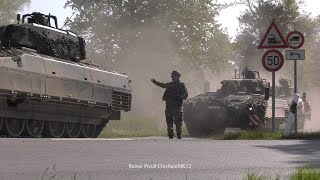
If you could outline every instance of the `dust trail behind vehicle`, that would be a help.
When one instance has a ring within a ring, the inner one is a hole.
[[[306,120],[305,122],[304,129],[306,131],[319,131],[320,129],[320,122],[319,118],[320,114],[320,110],[319,112],[318,110],[320,106],[320,87],[316,87],[318,88],[314,88],[310,91],[309,96],[309,98],[307,94],[307,98],[310,100],[311,104],[311,121]]]

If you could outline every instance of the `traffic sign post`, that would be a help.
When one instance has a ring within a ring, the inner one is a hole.
[[[304,37],[302,33],[298,31],[292,31],[287,35],[286,40],[289,47],[293,49],[298,49],[303,46],[304,42]],[[300,51],[295,51],[289,52],[289,57],[294,60],[294,93],[297,94],[297,60],[300,60],[301,60],[303,54],[303,60],[305,55],[305,54],[304,50],[298,50]],[[297,113],[295,113],[295,131],[297,134]],[[286,58],[288,59],[287,55],[287,51],[286,54]],[[298,53],[300,57],[299,59],[298,58]]]
[[[305,50],[286,50],[286,60],[304,60],[305,58]]]
[[[295,59],[294,64],[294,93],[297,94],[297,62]],[[297,133],[297,115],[298,113],[296,109],[295,118],[295,133]]]
[[[288,46],[293,49],[299,49],[304,43],[304,37],[302,33],[297,31],[293,31],[288,34],[286,39],[287,41]]]
[[[263,67],[268,71],[272,72],[272,132],[276,131],[275,130],[275,72],[279,70],[280,70],[284,63],[284,58],[281,52],[277,50],[273,49],[272,50],[268,50],[263,56],[262,61]]]
[[[273,49],[275,48],[288,48],[287,42],[284,38],[282,34],[276,24],[274,18],[262,39],[258,47],[258,49],[272,49],[268,51],[263,55],[262,62],[263,65],[266,70],[272,72],[272,130],[274,133],[275,129],[275,72],[279,70],[283,66],[284,60],[282,53],[277,50]]]
[[[276,24],[274,18],[262,39],[257,49],[271,49],[266,52],[263,56],[262,61],[263,66],[267,71],[272,72],[272,131],[276,130],[275,129],[275,72],[279,70],[283,66],[284,60],[282,53],[273,48],[286,48],[290,47],[294,50],[286,50],[286,60],[294,60],[294,93],[297,94],[297,60],[305,60],[305,50],[296,50],[303,46],[304,42],[304,37],[302,33],[297,31],[290,32],[285,39],[283,37],[279,29]],[[297,132],[297,113],[295,113],[295,132]]]
[[[278,71],[283,66],[284,62],[284,58],[281,52],[277,50],[273,49],[272,50],[268,50],[263,56],[262,61],[263,66],[267,71],[272,72]]]
[[[268,29],[266,33],[262,39],[261,43],[259,44],[258,49],[265,49],[282,48],[287,48],[288,46],[284,38],[276,24],[274,20],[273,20]]]

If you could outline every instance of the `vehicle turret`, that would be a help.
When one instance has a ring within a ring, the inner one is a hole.
[[[59,58],[76,62],[86,59],[85,44],[85,40],[72,32],[67,30],[58,29],[58,25],[56,16],[50,15],[45,15],[39,12],[35,12],[31,14],[26,14],[22,16],[22,21],[20,14],[17,15],[18,24],[12,24],[0,27],[0,36],[1,46],[8,49],[13,48],[17,48],[21,49],[26,48],[33,50],[38,53],[45,55]]]

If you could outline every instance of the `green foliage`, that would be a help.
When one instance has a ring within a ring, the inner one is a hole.
[[[243,131],[245,132],[232,133],[228,133],[224,135],[220,136],[214,136],[213,139],[222,140],[271,140],[290,139],[302,139],[307,140],[316,139],[320,139],[320,132],[304,132],[292,133],[287,136],[286,136],[281,132],[280,131],[274,132],[270,132],[252,131]]]
[[[152,119],[141,117],[137,117],[131,116],[129,117],[124,117],[122,120],[118,121],[110,121],[107,125],[107,126],[100,135],[99,137],[102,138],[115,138],[134,137],[139,137],[160,136],[167,136],[167,132],[166,128],[160,128],[156,121]],[[183,126],[182,131],[182,135],[184,136],[188,136],[188,133],[185,126]]]
[[[294,0],[256,0],[254,1],[245,1],[245,5],[249,8],[238,18],[240,25],[240,31],[236,39],[236,43],[235,47],[237,52],[244,58],[242,63],[245,67],[249,65],[253,68],[261,67],[260,61],[257,61],[257,57],[262,57],[262,51],[257,49],[257,48],[273,18],[284,35],[296,28],[296,22],[300,14],[299,13],[298,3]]]
[[[87,38],[89,54],[100,54],[110,60],[117,62],[121,61],[121,56],[125,55],[134,45],[137,40],[142,40],[147,36],[142,28],[149,27],[155,27],[167,33],[173,47],[178,54],[178,57],[171,57],[172,62],[179,63],[183,60],[190,60],[195,67],[208,67],[216,71],[220,71],[227,66],[227,62],[231,52],[231,45],[228,37],[225,32],[221,30],[220,26],[215,22],[214,18],[218,16],[219,8],[216,4],[216,1],[208,0],[195,1],[193,0],[164,0],[160,1],[156,0],[120,1],[117,0],[93,1],[89,3],[85,3],[79,9],[79,6],[82,1],[78,0],[68,0],[66,5],[74,9],[78,9],[79,13],[72,22],[68,23],[72,30],[80,33]]]
[[[243,131],[245,132],[232,133],[228,133],[223,136],[217,137],[218,139],[227,140],[275,140],[282,139],[282,133],[280,132],[273,132],[275,133],[270,132],[252,131]]]
[[[30,5],[31,0],[1,0],[0,3],[0,26],[3,25],[16,22],[16,13],[21,10],[26,6]]]
[[[282,139],[297,139],[312,140],[320,139],[320,132],[309,132],[311,133],[305,132],[300,132],[296,133],[292,133],[287,136],[282,135]]]
[[[293,174],[290,178],[290,180],[315,180],[320,179],[320,173],[319,169],[315,169],[310,167],[306,167],[302,168],[299,168],[298,171]]]
[[[247,6],[247,10],[238,18],[240,25],[239,33],[236,38],[235,42],[233,46],[235,53],[237,53],[240,58],[237,63],[243,66],[248,66],[254,69],[258,69],[261,68],[261,61],[257,61],[262,57],[264,50],[258,50],[257,48],[273,18],[284,36],[285,37],[290,32],[294,30],[302,32],[305,38],[305,45],[301,48],[306,49],[306,60],[299,64],[298,69],[298,79],[302,80],[299,86],[304,88],[304,90],[320,85],[319,77],[315,76],[320,69],[318,48],[320,44],[319,34],[320,30],[319,17],[313,18],[308,14],[298,9],[303,5],[303,1],[291,0],[256,0],[252,1],[246,0],[248,1],[239,1]],[[286,66],[289,68],[283,68],[282,72],[286,77],[293,73],[293,68],[290,66]],[[289,65],[292,63],[284,63]]]
[[[310,167],[303,167],[301,168],[300,168],[294,173],[290,176],[290,180],[316,180],[320,179],[320,173],[319,169],[317,169]],[[274,179],[269,176],[265,175],[259,175],[259,173],[248,173],[245,179],[246,180],[270,180]],[[275,180],[279,180],[280,178],[278,175],[275,179]]]
[[[257,173],[248,173],[246,178],[244,179],[247,180],[268,180],[269,179],[267,175],[260,175]]]

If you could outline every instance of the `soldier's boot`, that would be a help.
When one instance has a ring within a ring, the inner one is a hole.
[[[173,125],[168,124],[167,130],[169,139],[173,139],[174,133],[173,129]]]
[[[182,130],[181,125],[177,124],[179,125],[176,125],[177,139],[182,139],[181,132],[182,134]]]

